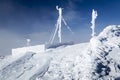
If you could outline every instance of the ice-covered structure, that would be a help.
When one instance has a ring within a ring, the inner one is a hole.
[[[43,44],[41,45],[30,46],[18,48],[12,49],[12,55],[15,56],[21,56],[25,54],[26,52],[30,52],[37,53],[45,52],[45,45]]]
[[[59,14],[56,25],[55,26],[55,30],[53,34],[52,34],[50,39],[48,43],[46,45],[46,49],[51,48],[56,48],[61,46],[72,45],[75,43],[73,41],[63,42],[62,41],[62,21],[64,24],[71,33],[73,34],[73,32],[66,22],[62,15],[62,12],[63,8],[56,6],[56,10],[57,9]],[[55,43],[54,42],[56,35],[58,36],[59,42]]]
[[[59,43],[62,43],[62,29],[61,31],[62,26],[61,26],[63,21],[64,24],[71,33],[73,33],[71,29],[67,24],[65,20],[62,15],[62,10],[64,9],[60,7],[59,9],[57,5],[56,8],[58,10],[59,16],[57,22],[55,26],[55,28],[56,26],[55,31],[51,37],[49,41],[50,44],[53,44],[53,42],[57,33],[58,33]]]
[[[91,22],[92,26],[91,25],[92,32],[91,36],[94,37],[96,33],[95,32],[95,21],[97,17],[98,16],[97,11],[96,12],[93,8],[92,14],[92,18]]]

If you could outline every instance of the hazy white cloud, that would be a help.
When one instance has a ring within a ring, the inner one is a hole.
[[[0,55],[12,54],[11,53],[11,49],[16,47],[23,46],[25,41],[24,42],[24,38],[23,38],[19,35],[18,35],[7,30],[0,30]]]
[[[68,0],[68,6],[73,9],[76,7],[76,3],[82,3],[84,1],[82,0]]]
[[[44,44],[49,41],[49,40],[51,33],[45,32],[40,32],[42,33],[39,32],[35,32],[37,33],[33,33],[29,34],[31,41],[32,46],[33,45]]]

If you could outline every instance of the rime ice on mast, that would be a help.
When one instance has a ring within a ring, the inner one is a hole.
[[[62,10],[64,9],[60,7],[60,9],[57,5],[56,8],[58,10],[59,16],[57,22],[56,26],[55,24],[56,28],[55,31],[51,39],[50,40],[50,44],[52,44],[57,33],[58,33],[59,43],[63,42],[62,41],[62,37],[61,28],[62,20],[63,22],[69,31],[73,33],[69,26],[67,24],[62,15]]]
[[[96,12],[93,8],[92,15],[92,22],[91,20],[92,27],[91,25],[92,32],[91,36],[94,37],[96,33],[95,32],[95,21],[97,17],[98,16],[97,11]]]

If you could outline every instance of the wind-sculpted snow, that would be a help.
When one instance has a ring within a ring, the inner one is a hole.
[[[119,80],[120,78],[119,79],[120,75],[120,26],[112,25],[110,26],[109,26],[102,31],[104,32],[101,32],[98,36],[91,39],[91,50],[94,56],[96,56],[95,59],[94,63],[96,64],[94,64],[95,68],[95,72],[94,70],[93,75],[94,77],[92,78],[99,80],[115,80],[115,79]]]
[[[45,53],[35,53],[29,52],[24,55],[25,56],[17,57],[7,56],[0,60],[0,80],[120,80],[120,26],[113,25],[106,27],[98,36],[94,36],[90,41],[90,43],[84,43],[73,45],[66,46],[62,46],[57,48],[47,49]]]
[[[92,66],[91,57],[88,53],[87,55],[86,49],[88,48],[88,43],[84,43],[84,44],[75,45],[63,48],[64,49],[58,49],[53,51],[51,54],[55,54],[52,56],[52,60],[49,68],[45,75],[41,78],[44,80],[89,80],[91,77],[90,73],[91,73]]]
[[[30,53],[24,56],[20,59],[19,59],[11,64],[10,64],[3,68],[0,72],[0,79],[4,80],[8,80],[9,78],[9,80],[16,79],[14,77],[18,78],[16,77],[18,77],[24,73],[21,71],[21,68],[24,68],[22,67],[24,63],[28,61],[28,60],[34,55]],[[17,75],[13,73],[16,73],[17,71]],[[13,75],[15,76],[10,76]]]
[[[37,54],[29,52],[30,53],[25,53],[27,54],[17,60],[8,65],[1,70],[0,71],[0,80],[31,80],[32,77],[32,80],[36,80],[37,77],[39,77],[39,73],[44,74],[48,68],[49,66],[49,64],[50,58],[49,58],[44,54],[40,55],[42,54]]]

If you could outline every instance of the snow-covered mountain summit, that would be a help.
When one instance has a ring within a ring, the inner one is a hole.
[[[106,27],[99,35],[92,38],[89,43],[84,43],[68,46],[66,47],[62,46],[58,48],[52,49],[47,50],[45,53],[38,53],[38,54],[31,52],[27,52],[24,56],[17,58],[19,57],[8,56],[1,60],[0,61],[0,80],[119,80],[120,74],[120,30],[120,26],[115,25],[111,25],[111,26]]]

